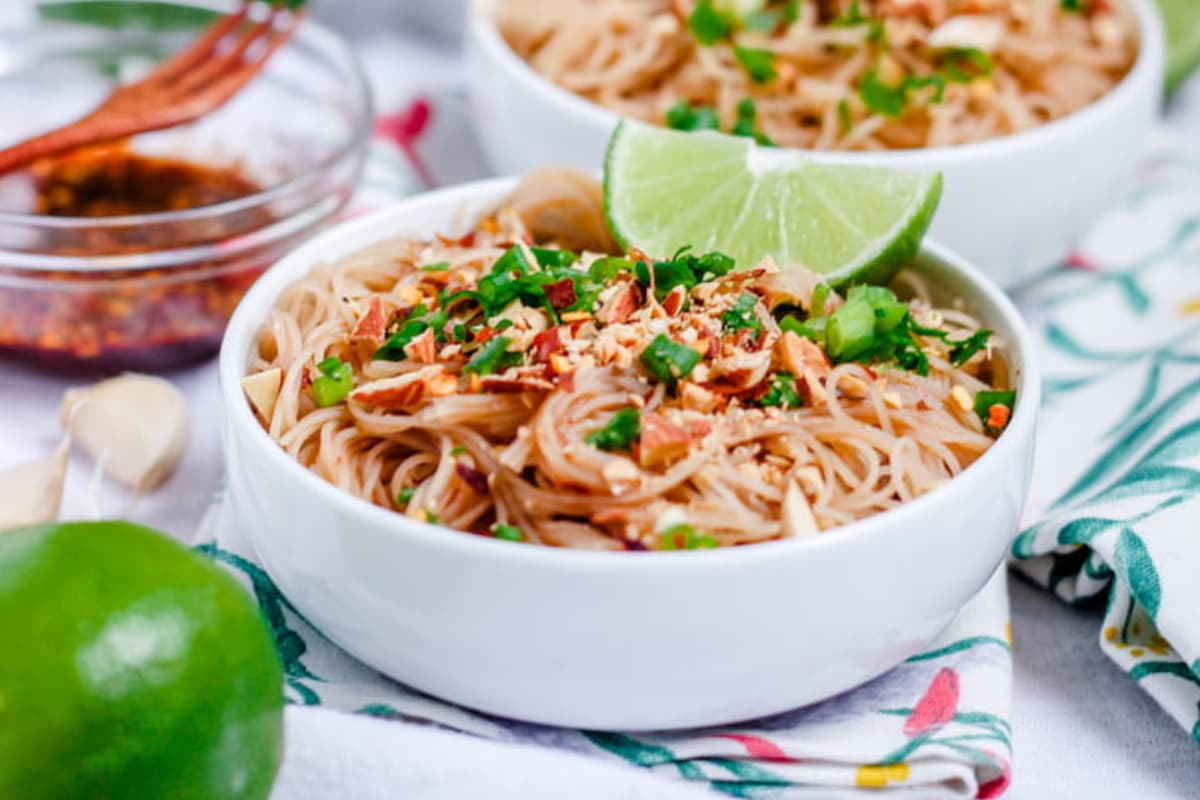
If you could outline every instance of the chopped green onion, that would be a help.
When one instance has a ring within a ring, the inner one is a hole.
[[[488,375],[523,363],[523,354],[514,352],[510,353],[506,350],[512,340],[505,336],[496,336],[485,343],[468,362],[463,368],[464,372],[481,375]]]
[[[435,513],[431,511],[425,511],[425,521],[430,524],[438,524],[440,521],[440,517]]]
[[[458,456],[463,455],[467,453],[467,448],[462,445],[458,445],[451,449],[450,454],[452,456]]]
[[[727,37],[731,33],[732,27],[726,17],[715,8],[711,0],[699,0],[688,19],[688,27],[697,41],[706,46],[710,46]]]
[[[858,93],[864,104],[873,112],[896,118],[902,116],[907,106],[909,93],[923,88],[932,87],[935,91],[932,102],[939,103],[944,99],[945,79],[938,75],[920,76],[906,76],[899,84],[890,85],[880,79],[877,70],[873,69],[864,75],[858,86]]]
[[[810,317],[804,322],[794,316],[787,316],[780,321],[781,330],[794,333],[805,338],[824,344],[825,340],[825,335],[828,319],[827,317]]]
[[[514,542],[520,542],[524,540],[524,535],[520,528],[515,526],[503,523],[498,523],[493,526],[493,536],[497,539]]]
[[[589,276],[598,282],[605,283],[612,281],[623,272],[634,272],[634,262],[628,259],[616,257],[604,257],[598,259],[591,264],[588,271]]]
[[[789,23],[794,23],[798,21],[800,16],[800,0],[788,0],[784,8],[783,13],[784,19]]]
[[[457,323],[454,327],[452,333],[455,340],[465,343],[470,340],[470,334],[467,325],[463,323]]]
[[[404,507],[410,503],[415,493],[416,489],[415,487],[406,487],[400,491],[397,496],[397,504]]]
[[[765,407],[779,407],[786,410],[798,408],[803,405],[803,400],[796,388],[796,379],[791,373],[781,372],[770,376],[770,389],[763,396],[758,399],[758,405]]]
[[[590,433],[585,438],[586,443],[604,451],[628,451],[641,432],[641,412],[635,408],[623,408],[614,413],[612,417],[605,426]]]
[[[317,364],[317,368],[322,374],[313,381],[311,387],[311,395],[318,406],[323,408],[331,406],[344,401],[354,387],[353,373],[350,365],[343,363],[338,357],[328,357]]]
[[[743,292],[734,303],[721,317],[722,325],[726,331],[735,331],[743,329],[748,329],[756,333],[761,330],[762,324],[755,312],[755,309],[759,299],[757,295]]]
[[[693,526],[685,523],[680,523],[664,530],[659,535],[660,550],[686,550],[719,548],[719,542],[714,536],[697,534]]]
[[[825,333],[827,351],[831,358],[837,361],[851,361],[870,351],[875,342],[875,312],[870,303],[861,298],[849,299],[835,312],[829,317]]]
[[[810,316],[819,317],[824,315],[825,305],[831,292],[831,287],[827,284],[821,283],[816,286],[813,291],[810,312]]]
[[[734,46],[733,50],[736,59],[754,82],[761,84],[769,82],[777,77],[777,73],[774,63],[774,54],[769,50]]]
[[[708,130],[716,130],[720,129],[720,123],[716,110],[710,106],[702,105],[693,107],[687,100],[680,100],[669,108],[665,116],[665,121],[668,127],[677,130],[687,131]]]
[[[530,250],[533,254],[539,266],[544,268],[557,267],[569,267],[578,261],[578,255],[568,250],[549,248],[531,247]]]
[[[642,352],[640,356],[641,363],[654,378],[672,387],[681,379],[688,377],[702,359],[701,354],[691,347],[677,343],[664,334],[659,334]]]
[[[435,273],[448,271],[450,268],[450,262],[446,261],[442,261],[420,267],[420,271]]]
[[[1084,4],[1086,0],[1060,0],[1060,6],[1063,11],[1081,13],[1085,10]]]

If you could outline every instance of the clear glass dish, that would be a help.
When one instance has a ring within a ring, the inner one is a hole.
[[[174,158],[207,166],[235,167],[263,190],[245,197],[194,209],[117,217],[55,217],[31,213],[32,179],[21,173],[0,178],[0,354],[50,369],[105,372],[122,369],[161,370],[200,360],[216,352],[227,320],[240,298],[263,270],[334,216],[348,202],[362,169],[373,119],[369,92],[360,65],[345,42],[317,24],[304,22],[291,43],[276,54],[263,73],[226,106],[193,125],[136,137],[127,144],[134,153]],[[21,109],[21,115],[5,114],[0,147],[76,118],[99,102],[117,83],[135,79],[162,58],[181,49],[215,15],[235,5],[212,0],[45,0],[27,29],[0,33],[0,109]]]

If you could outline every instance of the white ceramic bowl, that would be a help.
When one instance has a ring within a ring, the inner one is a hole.
[[[236,311],[223,343],[220,371],[229,492],[237,520],[273,579],[301,612],[341,647],[384,673],[432,695],[498,715],[549,724],[602,729],[664,729],[725,723],[776,713],[826,698],[879,675],[928,643],[995,571],[1017,526],[1030,479],[1039,388],[1027,332],[1008,298],[961,259],[938,245],[926,245],[919,267],[949,296],[959,297],[1005,340],[1020,397],[1009,428],[992,448],[959,477],[912,503],[812,539],[766,543],[734,549],[663,553],[587,552],[512,544],[420,523],[344,493],[291,459],[263,432],[239,389],[259,327],[283,289],[314,267],[396,234],[452,234],[513,188],[513,180],[498,179],[430,193],[330,230],[283,259],[256,284]]]
[[[1164,47],[1162,25],[1154,0],[1130,0],[1141,27],[1141,52],[1131,72],[1108,95],[1079,113],[1020,134],[968,145],[918,150],[859,153],[812,152],[812,157],[830,162],[882,165],[945,175],[945,191],[930,234],[953,248],[1002,285],[1009,288],[1056,264],[1104,210],[1117,201],[1130,184],[1159,111],[1163,89]],[[521,174],[540,166],[564,164],[592,170],[599,167],[618,115],[551,83],[526,64],[502,39],[490,15],[496,0],[475,0],[471,9],[467,40],[468,78],[476,133],[494,169],[501,174]]]

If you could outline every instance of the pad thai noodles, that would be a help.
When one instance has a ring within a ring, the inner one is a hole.
[[[243,387],[271,438],[300,463],[349,493],[416,519],[484,536],[555,546],[623,550],[696,549],[810,536],[911,501],[957,475],[989,448],[1008,422],[1015,400],[998,341],[962,308],[934,308],[918,276],[903,272],[891,288],[863,285],[839,293],[798,265],[738,264],[719,252],[699,253],[684,249],[664,261],[617,249],[605,226],[598,184],[576,173],[549,169],[528,177],[505,202],[464,236],[393,239],[314,271],[285,290],[263,327]]]
[[[936,147],[980,141],[1023,131],[1076,112],[1108,93],[1131,68],[1138,51],[1138,27],[1125,0],[498,0],[494,19],[513,50],[550,81],[622,115],[683,130],[718,129],[780,146],[815,149],[872,150]]]

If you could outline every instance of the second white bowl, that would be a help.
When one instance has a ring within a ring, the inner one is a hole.
[[[1160,108],[1163,86],[1164,43],[1161,19],[1153,0],[1128,0],[1136,12],[1141,34],[1139,57],[1130,73],[1110,93],[1082,111],[1030,131],[973,144],[917,150],[842,153],[812,152],[812,157],[831,162],[882,165],[924,172],[942,171],[946,189],[930,234],[954,248],[1004,287],[1011,287],[1059,263],[1079,237],[1129,187]],[[477,0],[472,4],[467,37],[467,65],[475,131],[495,171],[515,175],[546,165],[568,165],[586,169],[600,168],[608,139],[618,120],[617,115],[552,83],[528,66],[503,40],[491,16],[495,0]]]

